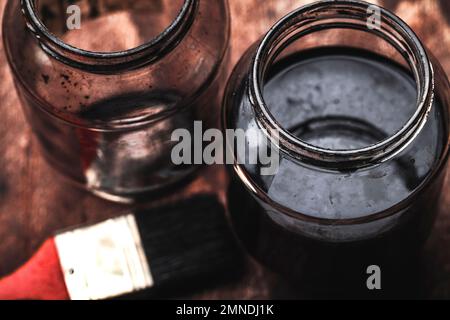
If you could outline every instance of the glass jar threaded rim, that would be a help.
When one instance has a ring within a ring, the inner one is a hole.
[[[412,29],[396,15],[382,8],[377,6],[381,14],[381,27],[371,29],[366,26],[373,4],[358,0],[325,0],[306,5],[290,13],[277,22],[263,38],[258,47],[251,68],[249,80],[249,91],[250,101],[255,112],[257,121],[262,130],[275,145],[284,153],[295,159],[322,167],[334,169],[355,169],[387,161],[403,151],[415,138],[419,134],[426,122],[434,101],[434,77],[433,68],[423,45]],[[322,148],[307,143],[296,137],[282,126],[271,113],[263,97],[263,89],[265,76],[268,68],[277,56],[290,44],[298,39],[315,32],[334,28],[353,29],[371,33],[385,40],[397,50],[408,63],[417,85],[417,106],[415,111],[404,126],[394,134],[375,144],[360,149],[344,150],[334,150]]]
[[[182,39],[192,23],[196,14],[199,0],[185,0],[178,14],[168,27],[156,37],[137,47],[126,50],[111,52],[97,52],[81,49],[68,44],[49,31],[39,16],[36,7],[37,0],[21,0],[21,8],[26,21],[27,27],[35,36],[38,40],[43,50],[48,54],[57,60],[72,67],[95,73],[108,73],[139,68],[155,61],[159,59]]]

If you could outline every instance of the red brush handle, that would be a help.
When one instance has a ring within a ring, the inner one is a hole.
[[[27,263],[12,274],[0,280],[0,299],[14,300],[19,299],[48,300],[68,300],[69,298],[60,264],[54,240],[53,238],[44,243],[38,251]]]

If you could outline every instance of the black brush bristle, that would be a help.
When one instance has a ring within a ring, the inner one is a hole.
[[[195,287],[199,288],[234,277],[240,273],[243,265],[242,256],[226,218],[223,207],[215,196],[203,195],[198,196],[156,209],[136,212],[136,219],[147,259],[156,288],[167,288],[172,287],[180,291]]]

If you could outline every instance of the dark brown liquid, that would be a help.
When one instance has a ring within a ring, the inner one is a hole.
[[[286,218],[269,204],[262,206],[246,191],[234,172],[228,195],[231,215],[238,235],[250,252],[266,265],[286,276],[308,292],[324,297],[402,296],[417,295],[417,249],[427,237],[435,216],[443,175],[439,175],[429,182],[428,179],[442,157],[445,136],[441,116],[442,108],[438,97],[425,127],[413,144],[394,160],[366,169],[345,172],[326,170],[313,166],[298,164],[283,158],[278,173],[273,177],[253,177],[271,200],[310,218],[334,219],[331,225]],[[306,142],[330,149],[355,149],[370,145],[393,134],[403,126],[415,110],[416,90],[415,83],[407,71],[391,61],[364,51],[342,48],[313,50],[283,59],[274,66],[265,87],[265,99],[273,114],[281,124]],[[376,222],[345,225],[341,226],[340,221],[365,218],[392,208],[409,198],[409,204],[403,211],[380,218]],[[369,265],[380,265],[382,273],[382,290],[376,292],[367,290],[366,281],[369,276],[366,272]]]

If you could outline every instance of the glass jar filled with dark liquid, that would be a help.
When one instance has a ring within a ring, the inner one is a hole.
[[[412,30],[393,13],[362,1],[321,1],[303,7],[284,17],[259,41],[250,48],[237,65],[229,82],[224,101],[223,126],[227,129],[257,130],[271,142],[266,145],[271,153],[279,153],[277,170],[272,174],[261,174],[264,163],[251,164],[241,161],[229,166],[231,182],[227,192],[230,214],[237,234],[248,251],[261,262],[313,295],[324,297],[361,297],[382,292],[385,297],[402,294],[415,279],[409,272],[414,269],[418,250],[427,238],[434,221],[444,181],[449,152],[449,82],[438,62],[428,53]],[[374,271],[381,273],[381,288],[378,280],[370,277]],[[236,144],[228,143],[227,152],[236,151]]]
[[[207,126],[217,126],[219,122],[219,107],[226,68],[229,27],[228,4],[226,0],[112,0],[98,1],[40,0],[12,0],[7,2],[3,22],[3,33],[5,48],[25,114],[41,146],[42,153],[51,165],[73,181],[98,195],[113,200],[130,202],[166,190],[192,178],[197,168],[189,165],[177,166],[171,161],[172,147],[177,143],[170,138],[175,129],[193,130],[194,120],[203,120]]]

